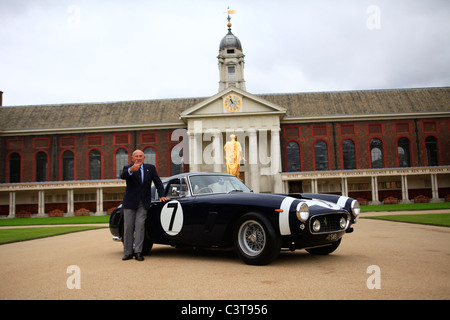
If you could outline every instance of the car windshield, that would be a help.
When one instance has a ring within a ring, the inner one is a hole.
[[[251,192],[251,190],[237,178],[233,176],[215,175],[196,175],[190,177],[190,181],[192,189],[194,195],[204,194],[219,193],[244,192]]]

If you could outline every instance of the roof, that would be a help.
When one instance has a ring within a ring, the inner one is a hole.
[[[240,41],[231,31],[231,29],[230,28],[227,34],[221,41],[219,47],[219,51],[220,51],[226,48],[236,48],[240,50],[242,50],[242,46]]]
[[[47,131],[52,130],[56,132],[62,129],[67,131],[76,129],[80,131],[84,128],[95,128],[102,129],[114,127],[126,130],[132,127],[146,126],[172,127],[185,125],[180,118],[181,113],[211,97],[193,98],[127,101],[119,102],[72,104],[0,107],[0,132],[16,132],[17,134],[39,130]],[[342,117],[354,115],[393,115],[419,113],[450,113],[450,87],[433,88],[358,91],[332,92],[271,94],[254,95],[287,110],[282,122],[291,119],[322,117],[327,116],[327,120],[334,117]]]
[[[346,115],[389,114],[428,112],[450,112],[450,87],[442,87],[440,88],[400,89],[382,90],[351,91],[331,92],[303,93],[281,94],[270,94],[260,95],[262,98],[287,109],[286,118],[306,116],[329,116]]]
[[[103,127],[118,126],[156,124],[154,123],[162,124],[173,125],[179,122],[179,114],[190,107],[204,100],[206,98],[188,98],[182,99],[146,100],[100,103],[72,104],[27,106],[7,107],[0,107],[0,131],[14,130],[35,129],[81,128]]]

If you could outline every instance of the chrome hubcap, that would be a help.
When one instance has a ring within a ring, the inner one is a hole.
[[[254,220],[250,220],[242,224],[239,230],[238,239],[240,248],[246,255],[251,256],[256,256],[261,253],[265,246],[266,238],[264,230],[260,223]]]

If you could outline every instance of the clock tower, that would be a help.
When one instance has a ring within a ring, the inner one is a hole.
[[[244,76],[244,57],[240,40],[231,32],[231,28],[230,15],[228,15],[228,34],[221,40],[219,49],[218,62],[220,75],[219,88],[219,93],[229,87],[235,87],[246,91]]]

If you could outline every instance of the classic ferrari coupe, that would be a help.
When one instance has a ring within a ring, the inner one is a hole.
[[[234,248],[238,256],[247,264],[256,265],[270,264],[284,247],[291,250],[303,249],[312,254],[327,255],[337,249],[344,234],[352,232],[354,224],[360,212],[360,206],[357,200],[344,196],[324,194],[282,194],[254,193],[234,175],[215,173],[183,173],[163,180],[166,196],[171,200],[164,203],[160,201],[154,185],[152,189],[152,206],[148,212],[146,223],[146,236],[143,255],[149,253],[154,243],[167,245],[218,248]],[[123,237],[123,211],[120,205],[111,214],[109,226],[114,240],[121,241]]]

